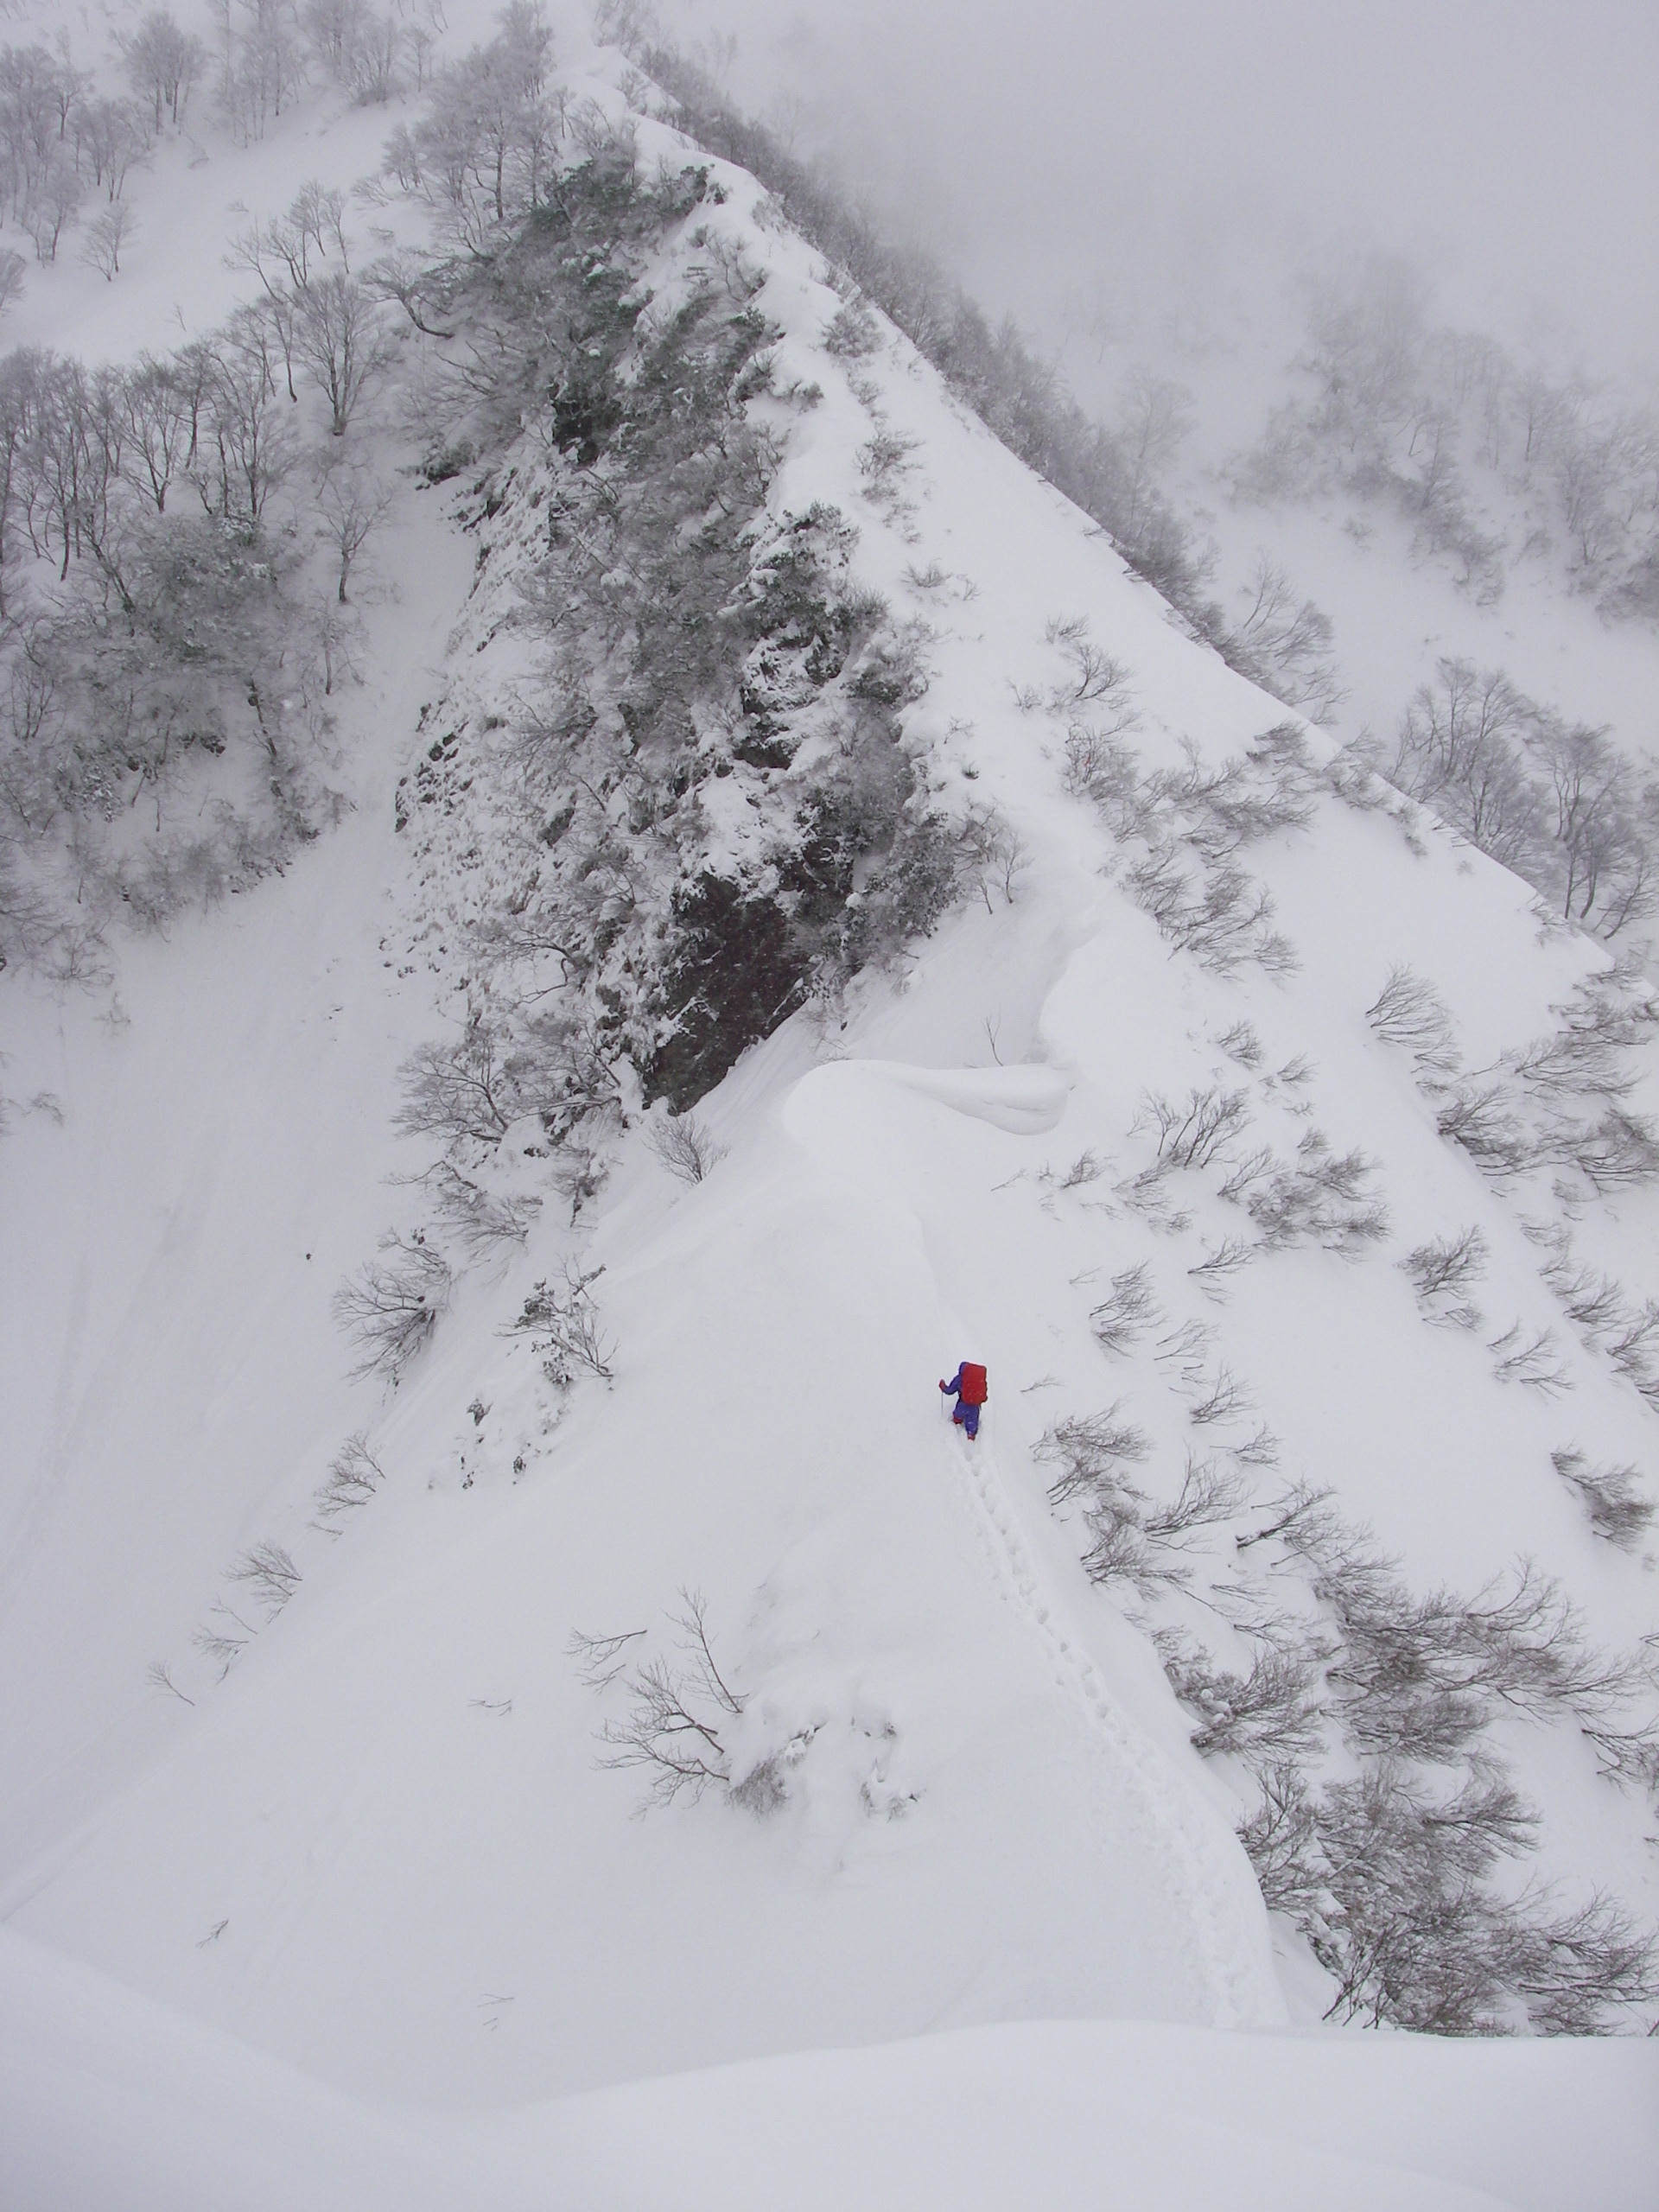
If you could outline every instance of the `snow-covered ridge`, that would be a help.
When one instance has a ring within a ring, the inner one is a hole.
[[[168,1054],[41,1006],[7,1084],[56,1090],[67,1126],[21,1125],[0,1169],[35,1176],[65,1277],[13,1338],[61,1393],[41,1414],[7,1633],[42,1689],[16,1726],[29,1780],[3,1892],[17,1928],[359,2093],[497,2103],[736,2058],[1053,2015],[1256,2026],[1331,2004],[1433,2024],[1587,2024],[1605,1988],[1494,1978],[1476,1913],[1462,1976],[1354,1972],[1363,1891],[1331,1862],[1363,1821],[1423,1880],[1413,1813],[1456,1803],[1494,1900],[1516,1881],[1481,1839],[1526,1840],[1498,1766],[1538,1805],[1557,1921],[1602,1885],[1651,1917],[1641,1681],[1595,1684],[1651,1627],[1641,1554],[1602,1540],[1555,1452],[1651,1492],[1639,1340],[1621,1367],[1572,1269],[1617,1273],[1630,1319],[1644,1313],[1646,1014],[1584,938],[1540,925],[1523,887],[1372,785],[1188,638],[1066,504],[1013,461],[890,327],[847,346],[844,298],[750,181],[637,117],[641,174],[705,168],[722,195],[683,213],[649,278],[666,311],[713,241],[755,276],[772,372],[738,404],[776,438],[754,550],[813,512],[838,516],[855,650],[830,680],[849,692],[873,642],[904,640],[903,680],[873,725],[969,876],[931,933],[838,970],[698,1100],[702,1175],[671,1173],[626,1070],[592,1113],[534,1094],[440,1155],[435,1125],[395,1146],[397,1063],[490,984],[539,1007],[569,980],[558,950],[496,933],[548,893],[526,861],[555,810],[522,772],[550,695],[521,611],[546,588],[550,499],[591,468],[529,412],[481,495],[459,474],[418,498],[430,549],[444,499],[480,499],[430,585],[401,650],[377,803],[228,918],[134,957],[133,1029],[167,1019]],[[671,850],[720,880],[769,865],[805,772],[738,749],[760,715],[798,734],[785,669],[772,694],[695,732],[709,785]],[[443,1256],[448,1300],[391,1392],[343,1383],[327,1302],[390,1217]],[[177,1193],[171,1212],[70,1230],[65,1185],[126,1085]],[[1266,1761],[1236,1692],[1276,1657],[1290,1836],[1257,1848],[1286,1916],[1271,1924],[1234,1828],[1259,1814]],[[633,1821],[658,1758],[650,1669],[708,1730],[697,1780]],[[1554,1599],[1477,1649],[1467,1602],[1508,1603],[1516,1555],[1535,1556],[1585,1616],[1578,1647]],[[992,1411],[972,1452],[945,1425],[932,1384],[965,1352],[992,1367]],[[61,1600],[117,1526],[143,1569],[104,1582],[95,1649]],[[1486,1269],[1440,1296],[1411,1257],[1474,1230]],[[434,1198],[448,1173],[508,1212],[482,1249]],[[225,1678],[188,1637],[219,1601],[253,1624]],[[651,992],[667,903],[601,982]],[[264,1543],[294,1563],[296,1584],[221,1578]],[[171,1057],[197,1071],[196,1129],[170,1128]],[[1577,1011],[1591,1046],[1505,1060]],[[1586,1720],[1629,1745],[1625,1792],[1601,1776]],[[134,1706],[146,1657],[196,1702]],[[1618,1184],[1587,1143],[1617,1113],[1627,1131]],[[218,1459],[161,1449],[210,1414]],[[559,1329],[591,1309],[601,1356],[584,1365]],[[1376,1714],[1425,1724],[1407,1768]],[[209,1047],[231,1006],[243,1015],[238,1068]],[[120,1440],[143,1471],[142,1512],[121,1495]],[[60,1796],[59,1710],[83,1744]],[[1378,1652],[1419,1624],[1403,1683]],[[257,1313],[231,1357],[213,1316]],[[102,1275],[138,1287],[112,1312]]]

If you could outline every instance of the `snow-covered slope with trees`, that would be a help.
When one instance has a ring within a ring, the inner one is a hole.
[[[80,842],[73,791],[15,840],[35,923],[5,972],[6,1513],[1,1610],[6,2002],[30,2044],[15,2184],[25,2203],[109,2201],[69,2115],[98,2109],[160,2202],[198,2122],[139,2055],[154,2036],[226,2111],[252,2202],[316,2201],[360,2159],[487,2176],[495,2201],[684,2202],[678,2156],[730,2160],[729,2202],[763,2184],[784,2107],[798,2152],[868,2100],[871,2164],[803,2161],[873,2196],[954,2135],[952,2200],[1006,2202],[1006,2163],[1065,2204],[1136,2100],[1079,2113],[1100,2071],[1140,2082],[1138,2202],[1636,2202],[1653,1993],[1652,1450],[1659,1397],[1653,1002],[1639,974],[1540,910],[1530,889],[1226,664],[735,167],[700,149],[646,79],[563,25],[556,67],[523,11],[405,115],[374,192],[282,297],[323,323],[379,247],[374,376],[341,413],[323,344],[257,401],[354,468],[382,587],[354,589],[348,673],[276,741],[236,721],[241,631],[221,641],[219,743],[124,767],[147,811]],[[290,526],[207,481],[196,504],[251,562],[280,540],[296,608],[346,576],[335,465]],[[1321,2019],[1453,2033],[1617,2030],[1626,2040],[1487,2054],[1315,2030]],[[243,819],[220,775],[264,741],[280,802],[257,850],[183,823]],[[1560,2100],[1606,2114],[1562,2178],[1518,2148]],[[976,1445],[950,1427],[934,1382],[965,1355],[988,1363],[993,1399]],[[41,546],[105,620],[119,557],[76,550]],[[963,2137],[955,2114],[991,2082],[1016,2117]],[[55,609],[22,531],[8,590]],[[1198,2142],[1180,2075],[1227,2083]],[[641,2077],[732,2065],[716,2086],[617,2089]],[[414,2123],[386,2106],[543,2110]],[[160,505],[131,542],[175,543]]]

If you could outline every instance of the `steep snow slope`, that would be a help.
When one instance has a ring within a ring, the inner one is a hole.
[[[26,1103],[0,1149],[9,1262],[3,1279],[8,1447],[0,1663],[20,1693],[6,1700],[4,1829],[9,1865],[56,1835],[168,1732],[143,1686],[146,1664],[188,1635],[219,1567],[256,1533],[264,1499],[304,1465],[321,1471],[351,1412],[327,1299],[380,1226],[379,1179],[394,1162],[395,1070],[429,1021],[429,1000],[385,950],[399,944],[397,851],[385,794],[434,671],[427,655],[466,581],[465,553],[411,495],[400,515],[399,601],[379,609],[365,688],[344,699],[352,811],[327,849],[250,898],[124,949],[119,982],[105,1005],[7,977],[6,1088]]]
[[[453,986],[442,836],[423,836],[421,884],[391,828],[391,764],[435,688],[421,670],[463,589],[455,543],[404,564],[404,620],[385,622],[359,817],[225,916],[130,957],[118,1032],[74,1002],[17,1017],[8,1089],[55,1091],[65,1118],[25,1117],[0,1154],[10,1249],[44,1255],[8,1335],[8,1402],[39,1408],[16,1464],[4,1622],[11,1773],[3,1905],[16,1929],[353,2091],[435,2104],[518,2101],[676,2069],[1007,2019],[1118,2018],[1239,2028],[1286,2018],[1262,1903],[1234,1833],[1249,1783],[1200,1763],[1127,1585],[1092,1587],[1077,1560],[1090,1539],[1050,1513],[1042,1432],[1119,1401],[1147,1433],[1146,1490],[1173,1502],[1192,1441],[1262,1501],[1305,1476],[1376,1527],[1414,1586],[1478,1590],[1526,1552],[1566,1578],[1599,1644],[1622,1650],[1652,1628],[1651,1586],[1636,1560],[1594,1543],[1548,1456],[1560,1444],[1641,1465],[1656,1416],[1602,1355],[1569,1338],[1511,1203],[1435,1132],[1433,1107],[1363,1015],[1396,961],[1434,980],[1477,1066],[1538,1033],[1601,956],[1539,925],[1522,886],[1447,839],[1343,804],[1308,771],[1314,827],[1250,847],[1301,968],[1216,974],[1170,946],[1116,879],[1137,854],[1061,784],[1066,652],[1052,623],[1077,616],[1125,668],[1147,766],[1232,757],[1284,716],[1181,634],[1077,514],[1018,466],[896,340],[851,375],[819,342],[837,297],[739,172],[714,223],[765,271],[783,370],[825,392],[792,433],[775,511],[829,500],[861,523],[860,576],[928,621],[931,689],[905,731],[943,810],[991,799],[1020,832],[1024,863],[907,958],[750,1052],[701,1109],[728,1154],[694,1189],[675,1182],[635,1131],[579,1230],[550,1202],[523,1255],[471,1274],[395,1399],[343,1384],[326,1300],[393,1207],[374,1179],[422,1156],[389,1136],[397,1059],[434,1023],[423,967]],[[1259,1248],[1220,1306],[1188,1272],[1253,1218],[1197,1172],[1155,1178],[1142,1096],[1219,1082],[1248,1094],[1250,1139],[1290,1159],[1312,1123],[1371,1156],[1392,1229],[1354,1250]],[[641,1778],[595,1769],[595,1728],[626,1719],[626,1683],[592,1691],[566,1652],[573,1630],[669,1654],[690,1589],[741,1711],[718,1721],[727,1771],[766,1816],[710,1794],[632,1820]],[[1544,1864],[1576,1900],[1596,1880],[1652,1913],[1643,1805],[1614,1792],[1573,1726],[1510,1717],[1502,1746],[1548,1815]],[[511,1320],[569,1259],[595,1279],[615,1379],[558,1392]],[[289,1546],[305,1579],[221,1681],[187,1647],[238,1548],[260,1539]],[[444,683],[480,710],[524,679],[510,562],[490,560],[454,635]],[[1428,1330],[1395,1262],[1423,1239],[1474,1221],[1492,1249],[1480,1334]],[[1651,1194],[1576,1194],[1581,1247],[1643,1290]],[[330,1452],[364,1427],[385,1483],[334,1544],[308,1526]],[[1557,1329],[1565,1397],[1497,1380],[1486,1345],[1511,1319]],[[1164,1318],[1113,1359],[1090,1323],[1114,1277],[1144,1262]],[[933,1381],[966,1353],[991,1365],[993,1409],[971,1451],[943,1421]],[[898,499],[871,499],[856,455],[875,431],[916,442]],[[1294,2012],[1320,2011],[1330,1993],[1281,1929]],[[143,1692],[149,1658],[166,1658],[194,1707]],[[1251,1408],[1193,1418],[1226,1370]],[[1225,1580],[1230,1525],[1193,1564]],[[645,156],[677,152],[671,132],[642,124]],[[478,739],[480,797],[499,764]]]

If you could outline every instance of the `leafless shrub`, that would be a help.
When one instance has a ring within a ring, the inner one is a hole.
[[[393,1179],[417,1183],[426,1190],[439,1224],[474,1259],[480,1259],[503,1244],[524,1244],[542,1206],[541,1197],[532,1193],[497,1194],[446,1160],[438,1160],[417,1177]]]
[[[1179,1558],[1200,1530],[1225,1521],[1237,1511],[1242,1494],[1242,1478],[1212,1459],[1199,1460],[1189,1453],[1177,1498],[1166,1505],[1154,1505],[1125,1470],[1146,1459],[1150,1445],[1143,1432],[1124,1420],[1117,1403],[1101,1414],[1065,1419],[1046,1430],[1033,1452],[1038,1462],[1058,1468],[1048,1491],[1052,1504],[1080,1503],[1090,1541],[1082,1564],[1095,1582],[1128,1581],[1143,1598],[1187,1581],[1189,1571]]]
[[[1366,1018],[1374,1033],[1385,1041],[1409,1051],[1419,1070],[1436,1076],[1455,1073],[1459,1059],[1453,1019],[1431,983],[1402,963],[1391,968],[1382,990],[1366,1012]]]
[[[1113,1195],[1126,1209],[1143,1217],[1152,1227],[1171,1235],[1179,1233],[1188,1226],[1191,1215],[1173,1205],[1167,1186],[1170,1163],[1156,1160],[1147,1166],[1113,1185]]]
[[[1188,1418],[1196,1426],[1205,1427],[1226,1423],[1253,1409],[1246,1389],[1224,1362],[1212,1375],[1202,1379],[1198,1397],[1188,1406]]]
[[[493,1148],[516,1119],[534,1114],[550,1136],[563,1142],[582,1122],[613,1114],[619,1093],[614,1057],[604,1048],[589,1020],[561,1014],[534,1016],[512,1023],[493,1007],[473,1007],[458,1039],[422,1045],[400,1071],[404,1098],[396,1125],[406,1134],[435,1135],[450,1148],[469,1145]],[[506,949],[528,951],[541,949],[528,942]]]
[[[1597,1192],[1643,1185],[1659,1180],[1659,1135],[1646,1118],[1612,1106],[1593,1125],[1560,1125],[1548,1135],[1542,1155],[1557,1164],[1578,1169]]]
[[[1614,1729],[1603,1726],[1585,1726],[1581,1732],[1597,1753],[1599,1771],[1622,1788],[1641,1789],[1659,1800],[1659,1719],[1653,1719],[1631,1729]]]
[[[1299,601],[1286,570],[1259,551],[1246,590],[1255,594],[1249,612],[1232,632],[1230,659],[1286,704],[1303,709],[1316,724],[1333,722],[1344,696],[1332,649],[1333,632],[1330,620],[1311,599]]]
[[[359,1347],[363,1356],[353,1371],[357,1376],[380,1374],[395,1386],[430,1335],[448,1301],[454,1275],[447,1259],[426,1241],[423,1230],[406,1238],[393,1233],[381,1241],[382,1260],[369,1263],[336,1293],[332,1305],[337,1320]]]
[[[592,1636],[574,1629],[567,1643],[566,1653],[575,1663],[580,1678],[587,1688],[598,1691],[606,1688],[626,1671],[628,1646],[645,1638],[649,1630],[643,1630]]]
[[[1627,1308],[1618,1318],[1616,1334],[1607,1345],[1608,1356],[1618,1370],[1627,1377],[1654,1408],[1659,1411],[1659,1302],[1646,1300],[1638,1314]]]
[[[1126,724],[1106,727],[1092,721],[1075,721],[1068,728],[1063,748],[1062,785],[1070,796],[1095,804],[1118,840],[1145,835],[1152,821],[1154,804],[1141,781],[1137,757],[1119,733]]]
[[[1236,1549],[1246,1550],[1262,1541],[1283,1538],[1293,1551],[1300,1551],[1303,1531],[1324,1531],[1330,1526],[1332,1491],[1300,1480],[1269,1505],[1270,1520],[1260,1529],[1235,1539]]]
[[[1571,1377],[1559,1358],[1554,1331],[1545,1327],[1535,1332],[1530,1338],[1524,1337],[1519,1319],[1487,1346],[1497,1357],[1493,1371],[1497,1379],[1504,1383],[1520,1383],[1551,1395],[1571,1386]]]
[[[977,884],[988,913],[993,912],[989,886],[999,883],[1007,905],[1014,904],[1014,887],[1029,858],[1029,848],[1011,820],[998,807],[977,804],[970,806],[957,826],[955,837],[962,881]]]
[[[1570,1230],[1563,1224],[1543,1226],[1522,1222],[1529,1236],[1548,1247],[1549,1258],[1540,1265],[1541,1276],[1560,1301],[1586,1343],[1598,1347],[1625,1325],[1630,1313],[1621,1286],[1609,1277],[1579,1263],[1573,1251]]]
[[[1205,762],[1192,741],[1184,741],[1185,769],[1162,772],[1149,779],[1150,794],[1160,806],[1181,817],[1184,838],[1212,866],[1226,861],[1240,849],[1281,832],[1305,829],[1312,819],[1317,785],[1302,734],[1294,724],[1286,723],[1266,733],[1243,754],[1213,767]]]
[[[1241,1196],[1267,1249],[1282,1249],[1309,1242],[1350,1258],[1388,1234],[1387,1208],[1367,1188],[1377,1164],[1358,1151],[1336,1155],[1321,1133],[1312,1129],[1302,1138],[1294,1163],[1268,1166],[1249,1178],[1247,1188],[1240,1189],[1238,1176],[1225,1195]]]
[[[1151,1446],[1144,1432],[1121,1417],[1121,1400],[1103,1413],[1090,1417],[1070,1417],[1046,1429],[1033,1453],[1039,1463],[1057,1465],[1059,1471],[1050,1485],[1049,1498],[1054,1505],[1090,1497],[1102,1489],[1112,1496],[1126,1487],[1120,1471],[1122,1466],[1144,1461]],[[1128,1493],[1138,1498],[1141,1494],[1131,1488]]]
[[[1477,1075],[1440,1087],[1440,1131],[1463,1147],[1487,1174],[1499,1179],[1546,1164],[1577,1172],[1597,1192],[1635,1186],[1659,1179],[1659,1132],[1625,1102],[1642,1072],[1639,1049],[1651,1033],[1655,1016],[1651,1000],[1635,994],[1628,974],[1618,969],[1580,988],[1554,1032]]]
[[[1108,1353],[1125,1353],[1156,1318],[1159,1311],[1147,1263],[1143,1262],[1111,1277],[1111,1294],[1090,1312],[1090,1325],[1097,1342]]]
[[[146,1670],[146,1680],[151,1687],[165,1691],[186,1704],[194,1707],[195,1700],[184,1693],[172,1680],[167,1662],[159,1659],[151,1662]]]
[[[1313,1634],[1289,1649],[1263,1648],[1253,1653],[1249,1674],[1242,1676],[1217,1667],[1210,1653],[1175,1631],[1165,1630],[1154,1635],[1165,1670],[1176,1695],[1199,1721],[1190,1739],[1203,1756],[1236,1755],[1255,1764],[1311,1759],[1321,1747],[1323,1669],[1332,1647]]]
[[[1446,1764],[1466,1755],[1501,1702],[1538,1719],[1570,1713],[1582,1723],[1599,1724],[1628,1700],[1643,1679],[1638,1664],[1604,1660],[1586,1645],[1578,1617],[1557,1584],[1523,1560],[1508,1580],[1465,1599],[1443,1589],[1416,1598],[1366,1529],[1344,1524],[1325,1494],[1299,1486],[1281,1499],[1273,1526],[1241,1541],[1241,1548],[1272,1536],[1302,1564],[1314,1595],[1333,1615],[1343,1646],[1329,1678],[1338,1688],[1345,1730],[1354,1747],[1367,1755]]]
[[[1196,1319],[1190,1319],[1158,1339],[1154,1357],[1160,1365],[1175,1368],[1187,1383],[1195,1383],[1200,1377],[1215,1338],[1215,1330]]]
[[[1249,1263],[1252,1249],[1240,1237],[1227,1236],[1199,1262],[1187,1269],[1187,1274],[1211,1300],[1218,1302],[1225,1299],[1230,1277]]]
[[[1158,1131],[1158,1161],[1169,1166],[1203,1170],[1222,1154],[1249,1122],[1248,1095],[1243,1090],[1225,1091],[1217,1087],[1192,1088],[1184,1103],[1177,1104],[1159,1093],[1147,1093],[1139,1121],[1150,1122]]]
[[[1201,874],[1196,887],[1174,843],[1155,844],[1147,860],[1128,872],[1125,880],[1130,893],[1173,948],[1190,952],[1214,973],[1229,976],[1246,963],[1275,975],[1293,974],[1300,963],[1293,947],[1271,925],[1274,905],[1266,889],[1230,862]]]
[[[218,1666],[221,1681],[257,1631],[221,1601],[215,1601],[206,1621],[192,1633],[191,1643],[211,1662]]]
[[[1615,1101],[1627,1097],[1640,1077],[1643,1049],[1652,1041],[1659,1019],[1659,1005],[1637,967],[1617,964],[1581,981],[1569,1002],[1553,1009],[1560,1018],[1557,1029],[1505,1058],[1505,1064],[1529,1092],[1554,1103],[1586,1098]]]
[[[274,1618],[291,1599],[302,1579],[301,1571],[286,1548],[267,1540],[249,1548],[228,1570],[229,1580],[247,1583],[264,1607],[267,1619]]]
[[[826,327],[821,340],[825,350],[836,357],[854,360],[862,359],[879,349],[881,343],[881,330],[877,318],[860,299],[844,302]]]
[[[710,1647],[704,1601],[699,1592],[682,1592],[684,1611],[674,1618],[677,1657],[658,1655],[645,1659],[626,1675],[630,1707],[622,1720],[604,1722],[599,1736],[613,1751],[599,1763],[609,1770],[641,1769],[647,1776],[647,1794],[639,1811],[671,1805],[683,1791],[696,1802],[713,1786],[732,1799],[741,1783],[734,1781],[728,1738],[747,1701],[726,1680]],[[585,1679],[598,1687],[615,1679],[614,1662],[632,1638],[631,1635],[582,1638],[576,1655]]]
[[[348,1515],[366,1506],[385,1478],[385,1471],[368,1449],[365,1433],[359,1431],[346,1439],[330,1465],[327,1478],[314,1497],[314,1525],[331,1534],[338,1534]]]
[[[544,1374],[560,1390],[570,1389],[581,1371],[608,1382],[613,1379],[616,1345],[605,1336],[589,1287],[603,1269],[584,1274],[567,1262],[563,1288],[550,1287],[545,1280],[537,1282],[509,1331],[527,1337],[541,1360]]]
[[[1086,1187],[1099,1180],[1110,1163],[1102,1161],[1091,1148],[1086,1148],[1071,1164],[1059,1179],[1058,1186],[1064,1191]]]
[[[1274,1173],[1278,1162],[1270,1147],[1260,1146],[1231,1163],[1224,1178],[1217,1185],[1218,1195],[1230,1203],[1243,1204],[1255,1187]]]
[[[1179,1546],[1198,1530],[1224,1522],[1237,1516],[1244,1496],[1243,1478],[1236,1471],[1224,1469],[1214,1458],[1198,1459],[1189,1451],[1186,1457],[1180,1489],[1175,1500],[1166,1506],[1156,1507],[1144,1516],[1142,1525],[1149,1542]]]
[[[1265,1424],[1260,1424],[1249,1439],[1242,1442],[1231,1444],[1227,1447],[1234,1459],[1243,1465],[1272,1468],[1279,1464],[1281,1454],[1279,1440]]]
[[[1129,671],[1072,624],[1049,625],[1049,643],[1058,643],[1068,666],[1067,674],[1050,690],[1046,704],[1050,714],[1067,721],[1067,766],[1075,778],[1077,767],[1091,747],[1098,753],[1101,772],[1115,779],[1117,761],[1133,758],[1117,741],[1126,731],[1138,728],[1141,720],[1129,695]],[[1105,795],[1096,788],[1087,795],[1096,799]]]
[[[1235,1024],[1217,1040],[1221,1050],[1245,1067],[1254,1069],[1261,1065],[1263,1056],[1263,1049],[1254,1027],[1246,1020]]]
[[[1634,1551],[1645,1535],[1656,1510],[1653,1501],[1641,1495],[1637,1471],[1630,1465],[1595,1468],[1582,1451],[1567,1446],[1551,1453],[1555,1471],[1577,1491],[1595,1535],[1624,1550]]]
[[[1503,1086],[1466,1080],[1446,1090],[1436,1117],[1440,1135],[1459,1145],[1487,1175],[1500,1179],[1521,1173],[1536,1160],[1535,1147],[1513,1113]]]
[[[652,1151],[671,1173],[690,1185],[700,1184],[726,1154],[728,1148],[716,1141],[709,1128],[690,1112],[677,1116],[669,1115],[652,1124],[646,1139]]]
[[[1497,2034],[1523,2024],[1542,2033],[1602,2032],[1653,1993],[1653,1948],[1620,1909],[1599,1894],[1573,1911],[1555,1912],[1548,1893],[1532,1889],[1509,1898],[1489,1885],[1497,1862],[1530,1848],[1537,1821],[1501,1774],[1475,1775],[1450,1797],[1433,1796],[1399,1766],[1385,1765],[1315,1794],[1295,1764],[1285,1762],[1267,1773],[1262,1805],[1239,1831],[1268,1904],[1294,1918],[1337,1986],[1327,2016],[1437,2034]]]
[[[1411,1281],[1421,1310],[1430,1321],[1469,1329],[1480,1326],[1481,1315],[1465,1293],[1484,1277],[1489,1255],[1485,1238],[1478,1225],[1471,1225],[1455,1234],[1415,1248],[1399,1263]]]

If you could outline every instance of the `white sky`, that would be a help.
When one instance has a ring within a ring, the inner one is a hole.
[[[1659,365],[1659,5],[1653,0],[663,0],[663,18],[684,46],[734,31],[740,48],[729,82],[745,106],[790,116],[802,151],[833,144],[849,175],[938,250],[989,304],[1052,327],[1062,297],[1100,276],[1141,308],[1205,299],[1326,250],[1336,237],[1410,254],[1435,276],[1445,315],[1498,329],[1511,342],[1538,337],[1598,372]]]

